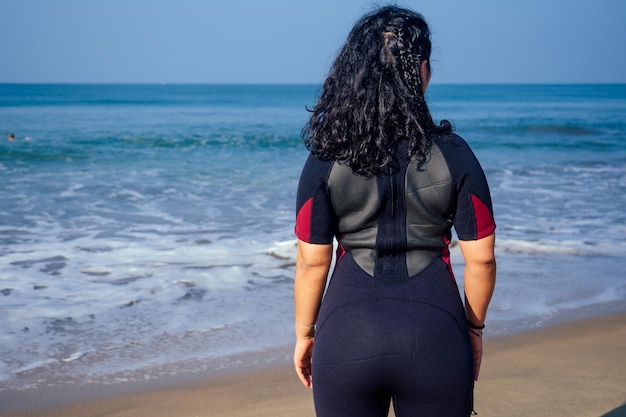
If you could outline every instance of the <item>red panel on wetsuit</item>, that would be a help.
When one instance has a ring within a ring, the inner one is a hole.
[[[311,220],[313,205],[313,196],[304,203],[298,212],[296,218],[296,224],[295,233],[298,238],[303,241],[310,243],[311,239]]]
[[[453,271],[450,257],[450,253],[449,246],[451,242],[448,238],[447,236],[443,236],[445,246],[442,250],[442,259],[446,264],[448,267],[449,272],[453,279],[454,280],[456,281],[456,279]]]
[[[482,202],[479,198],[475,196],[470,194],[472,201],[476,223],[476,238],[479,239],[486,237],[492,234],[495,229],[495,225],[493,221],[493,217],[490,210],[486,204]]]

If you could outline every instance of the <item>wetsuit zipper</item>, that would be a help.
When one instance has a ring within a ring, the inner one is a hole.
[[[390,160],[386,168],[381,172],[380,179],[381,193],[380,197],[385,199],[384,210],[379,219],[379,235],[377,238],[377,258],[374,274],[375,276],[385,282],[396,282],[401,278],[405,276],[406,272],[402,265],[403,254],[401,253],[402,243],[402,235],[404,228],[398,224],[398,220],[403,221],[396,218],[402,211],[400,196],[401,187],[398,182],[402,176],[402,162],[395,159],[393,149],[389,149]]]
[[[396,192],[395,187],[395,183],[393,180],[393,176],[392,169],[391,165],[388,165],[388,178],[390,186],[391,209],[391,213],[392,219],[395,215],[395,194]]]

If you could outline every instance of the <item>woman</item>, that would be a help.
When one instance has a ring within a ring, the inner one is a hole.
[[[435,126],[424,97],[430,78],[430,32],[421,14],[393,6],[379,9],[358,21],[333,65],[302,137],[311,153],[303,169],[298,190],[296,229],[298,249],[294,288],[297,341],[294,354],[295,371],[306,387],[312,386],[317,416],[387,416],[391,400],[397,417],[416,416],[469,416],[473,407],[473,384],[478,375],[482,353],[482,328],[495,283],[494,229],[491,200],[484,173],[468,145],[453,132],[447,120]],[[465,306],[459,295],[450,264],[448,247],[454,225],[466,264],[464,274]],[[336,263],[322,303],[327,276],[331,266],[334,237],[338,243]]]

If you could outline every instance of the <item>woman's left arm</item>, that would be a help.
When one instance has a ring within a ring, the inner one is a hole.
[[[294,352],[294,363],[298,376],[304,385],[308,387],[312,387],[311,372],[311,362],[315,331],[315,325],[332,259],[333,244],[311,244],[298,239],[298,249],[294,282],[295,320],[296,345]]]

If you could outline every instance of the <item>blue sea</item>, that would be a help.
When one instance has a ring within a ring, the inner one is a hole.
[[[295,260],[294,209],[298,176],[307,154],[299,135],[320,87],[307,85],[4,85],[0,89],[0,390],[149,380],[199,371],[219,372],[289,360],[292,339],[292,281]],[[427,96],[435,119],[448,118],[481,160],[491,188],[497,225],[498,282],[486,328],[489,337],[534,329],[554,323],[626,310],[626,85],[432,85]],[[462,286],[463,262],[457,247],[451,249],[457,281]]]

